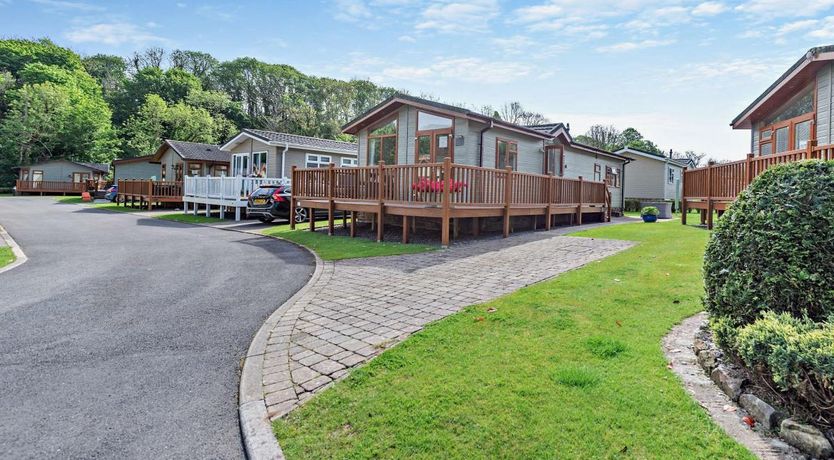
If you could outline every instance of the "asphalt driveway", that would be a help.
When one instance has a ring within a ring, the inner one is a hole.
[[[237,390],[240,362],[253,336],[268,315],[305,284],[315,267],[312,256],[288,243],[251,235],[104,211],[37,198],[0,198],[0,222],[29,256],[27,263],[0,275],[0,457],[27,458],[243,458],[237,415]]]

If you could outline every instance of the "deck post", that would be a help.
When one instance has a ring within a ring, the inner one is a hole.
[[[503,225],[503,238],[508,238],[510,231],[510,210],[512,199],[512,190],[513,172],[511,167],[507,166],[505,169],[506,175],[504,187],[504,202]]]
[[[441,226],[441,244],[444,248],[449,246],[450,238],[450,226],[451,204],[450,198],[452,174],[451,159],[446,157],[443,163],[443,180],[442,203]]]
[[[351,211],[350,235],[350,237],[353,238],[356,236],[356,219],[357,215],[356,211]]]
[[[712,198],[712,169],[715,163],[714,161],[709,161],[707,169],[707,213],[706,211],[707,228],[711,231],[713,228],[713,220],[714,204]]]
[[[582,176],[578,176],[579,184],[579,200],[577,208],[577,225],[582,225],[582,209],[584,190],[584,181]]]
[[[327,177],[328,209],[328,235],[332,236],[334,233],[334,204],[335,176],[334,163],[328,164]]]
[[[147,205],[148,211],[151,211],[153,206],[152,201],[153,186],[153,182],[150,180],[147,181],[148,189],[147,200]]]
[[[808,140],[806,146],[806,159],[814,159],[814,148],[816,145],[816,140]]]
[[[545,190],[547,203],[545,211],[545,230],[551,230],[552,210],[552,192],[554,177],[552,174],[549,174],[547,179],[546,184]]]
[[[753,179],[753,170],[752,165],[754,154],[749,152],[746,157],[745,168],[746,176],[746,180],[745,187],[751,183]]]
[[[308,208],[309,232],[315,232],[315,209],[313,208]]]
[[[473,236],[478,237],[480,233],[480,222],[479,217],[473,217],[472,223],[473,229],[472,227],[472,232]]]
[[[686,181],[686,173],[688,168],[684,167],[682,172],[681,181],[681,221],[682,225],[687,225],[687,214],[688,212],[686,198],[686,189],[685,185]]]
[[[291,168],[291,190],[290,207],[289,214],[290,226],[291,230],[294,230],[296,226],[295,218],[296,200],[295,196],[297,192],[296,183],[296,167],[294,164]]]
[[[403,215],[402,220],[402,243],[406,245],[409,241],[409,228],[408,217]]]
[[[384,176],[384,169],[385,165],[384,161],[380,161],[378,165],[378,198],[377,221],[377,242],[383,241],[384,235],[384,183],[385,185]]]

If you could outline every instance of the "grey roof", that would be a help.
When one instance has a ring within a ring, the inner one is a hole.
[[[184,159],[189,160],[215,161],[218,162],[229,162],[231,158],[231,152],[221,151],[218,145],[171,140],[165,140],[167,144]]]
[[[687,158],[669,158],[670,162],[680,165],[682,167],[688,167],[693,166],[693,162],[691,159]]]
[[[272,142],[286,143],[308,147],[312,149],[325,149],[331,151],[341,151],[345,153],[354,154],[358,154],[358,143],[353,143],[291,134],[255,129],[245,129],[242,131],[267,141]]]
[[[106,163],[97,163],[77,162],[72,162],[78,164],[97,171],[105,173],[109,172],[110,165]]]
[[[549,134],[553,133],[559,129],[566,126],[562,123],[548,123],[546,124],[532,125],[528,125],[527,128],[535,130],[544,133]]]

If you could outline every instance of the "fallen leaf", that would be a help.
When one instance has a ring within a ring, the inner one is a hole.
[[[622,324],[620,320],[617,320],[615,321],[618,327],[622,327]]]
[[[724,404],[723,409],[725,412],[736,412],[737,410],[737,408],[731,405],[725,405]]]
[[[481,322],[485,320],[485,318],[481,316],[480,316],[473,319],[477,322]]]
[[[752,428],[754,427],[756,423],[754,419],[752,417],[748,416],[744,416],[742,419],[745,424]]]
[[[497,309],[493,307],[491,307],[487,309],[488,314],[489,313],[492,313],[497,311]]]

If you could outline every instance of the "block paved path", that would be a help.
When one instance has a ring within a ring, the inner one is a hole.
[[[300,298],[287,307],[271,332],[263,359],[263,388],[269,416],[273,420],[288,413],[316,392],[348,374],[350,369],[363,363],[422,328],[426,324],[452,314],[469,305],[484,302],[631,247],[632,242],[560,236],[578,228],[574,227],[551,231],[517,234],[508,239],[489,239],[455,245],[448,250],[411,255],[325,262],[321,275]]]

